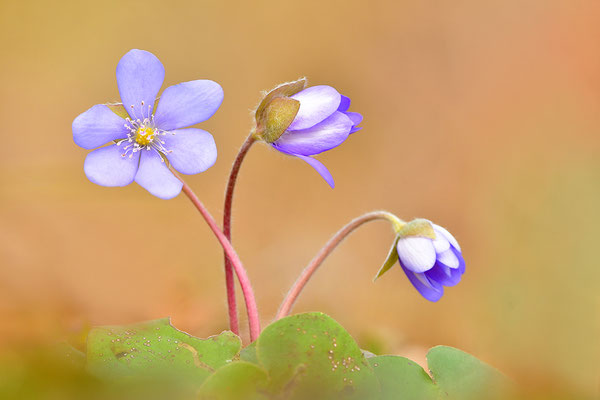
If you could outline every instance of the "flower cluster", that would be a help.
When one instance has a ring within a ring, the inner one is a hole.
[[[126,186],[134,181],[159,198],[167,199],[177,196],[181,191],[182,183],[170,170],[165,160],[176,170],[184,174],[194,174],[205,171],[215,163],[218,154],[212,134],[197,128],[183,129],[208,119],[217,111],[223,99],[223,89],[216,83],[209,80],[195,80],[168,87],[163,92],[155,110],[155,100],[164,80],[165,70],[160,61],[151,53],[141,50],[131,50],[121,58],[117,66],[116,75],[118,88],[124,109],[123,116],[115,112],[109,106],[101,104],[92,107],[77,117],[72,123],[73,137],[76,144],[86,149],[92,149],[108,144],[93,151],[87,156],[84,165],[85,174],[92,182],[104,186]]]
[[[177,196],[182,189],[183,183],[173,170],[186,174],[196,174],[210,168],[216,161],[217,151],[213,136],[204,130],[189,127],[211,118],[223,101],[223,91],[217,83],[209,80],[195,80],[168,87],[164,91],[155,105],[166,72],[159,60],[151,53],[141,50],[131,50],[120,59],[116,71],[117,84],[122,103],[115,105],[95,105],[77,117],[72,124],[73,138],[76,144],[86,149],[95,149],[87,155],[84,164],[84,172],[92,182],[105,186],[126,186],[134,181],[159,198],[168,199]],[[299,158],[313,167],[330,186],[334,186],[333,178],[327,168],[313,156],[337,147],[353,133],[360,130],[361,114],[349,111],[351,100],[332,87],[324,85],[308,87],[305,78],[276,87],[265,95],[255,112],[256,125],[247,143],[262,140],[281,153]],[[374,212],[353,221],[348,229],[342,229],[339,235],[346,235],[361,223],[378,218],[388,218],[396,228],[396,240],[377,278],[398,263],[410,281],[423,297],[431,301],[438,301],[444,293],[444,287],[457,285],[465,271],[465,262],[458,242],[447,230],[427,220],[417,219],[406,224],[388,212]],[[236,260],[238,278],[244,271],[225,234],[217,226],[197,199],[190,197],[205,217],[226,251],[228,260]],[[240,278],[247,302],[252,333],[256,336],[259,331],[259,322],[249,284]],[[232,172],[228,194],[232,196],[237,172],[247,148],[239,154]],[[301,279],[287,304],[290,308],[305,282]],[[308,271],[307,280],[322,261],[322,256]],[[231,211],[231,198],[226,198],[226,210]],[[230,225],[225,225],[224,232],[230,232]],[[230,215],[226,214],[225,221],[230,221]]]

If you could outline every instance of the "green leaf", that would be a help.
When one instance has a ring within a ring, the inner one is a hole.
[[[240,360],[248,362],[254,364],[259,364],[259,363],[256,352],[256,344],[257,342],[255,341],[240,351]]]
[[[267,372],[258,366],[254,364],[242,361],[237,361],[219,369],[204,382],[200,389],[199,394],[199,399],[222,400],[256,400],[269,399],[267,389],[268,383]]]
[[[105,378],[123,378],[157,376],[155,377],[184,379],[199,384],[218,368],[230,362],[239,352],[241,345],[239,337],[229,331],[204,339],[196,338],[174,328],[166,318],[128,326],[110,326],[93,328],[89,334],[87,344],[87,369],[95,375]]]
[[[409,400],[434,400],[438,398],[439,391],[428,374],[416,363],[406,358],[397,356],[376,356],[367,360],[374,369],[376,375],[379,381],[382,393],[381,400],[394,400],[398,399]]]
[[[442,394],[442,398],[462,400],[475,400],[484,399],[489,400],[511,398],[509,394],[512,388],[512,384],[508,378],[500,372],[469,354],[457,349],[446,346],[436,346],[427,353],[428,366],[432,375]]]
[[[58,359],[63,361],[75,368],[83,370],[86,362],[86,355],[82,352],[75,348],[67,342],[61,342],[56,345],[53,350],[55,355]]]
[[[374,281],[381,276],[391,268],[393,267],[398,260],[398,255],[396,247],[398,243],[399,237],[397,236],[393,243],[393,244],[385,260],[383,265],[378,272],[374,279]]]
[[[374,371],[363,355],[358,345],[343,327],[324,313],[306,313],[283,318],[266,327],[257,341],[257,357],[260,363],[267,371],[271,380],[272,392],[279,393],[286,399],[361,399],[377,397],[379,388]]]

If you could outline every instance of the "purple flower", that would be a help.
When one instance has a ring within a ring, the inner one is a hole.
[[[96,149],[88,154],[84,163],[84,172],[91,182],[104,186],[126,186],[134,181],[159,198],[168,199],[175,197],[181,192],[182,184],[167,167],[166,161],[176,170],[184,174],[196,174],[204,171],[215,163],[217,155],[216,145],[211,134],[203,130],[195,128],[182,129],[206,120],[214,114],[223,101],[223,89],[216,83],[209,80],[195,80],[171,86],[164,90],[156,107],[155,101],[164,79],[165,70],[159,59],[150,52],[134,49],[125,54],[118,63],[116,71],[117,83],[124,110],[123,117],[112,111],[109,106],[98,104],[76,117],[72,124],[73,138],[76,144],[86,149]]]
[[[265,94],[255,113],[256,119],[256,128],[254,132],[254,137],[269,143],[272,147],[285,154],[295,156],[305,161],[317,171],[331,187],[335,187],[332,176],[324,165],[312,157],[313,156],[338,146],[347,139],[350,134],[362,129],[357,126],[362,121],[362,117],[359,113],[349,112],[350,102],[349,98],[338,93],[336,89],[325,85],[306,88],[307,80],[303,78],[296,81],[283,84]]]
[[[349,98],[340,94],[337,90],[329,86],[322,85],[307,88],[289,97],[300,103],[298,112],[292,122],[283,134],[270,145],[274,148],[283,153],[297,157],[306,162],[318,172],[333,189],[335,183],[330,173],[324,165],[312,156],[337,147],[347,139],[350,134],[363,128],[357,126],[363,119],[361,114],[348,111],[351,102]]]
[[[406,224],[399,222],[396,229],[398,235],[387,259],[376,278],[380,276],[392,267],[397,260],[411,283],[425,299],[435,302],[441,298],[444,292],[443,286],[453,286],[459,283],[465,271],[465,262],[459,245],[455,238],[444,228],[424,219],[416,219]]]

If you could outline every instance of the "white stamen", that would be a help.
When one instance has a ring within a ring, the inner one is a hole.
[[[121,142],[126,140],[128,145],[123,148],[124,152],[123,157],[127,155],[131,158],[135,153],[144,149],[148,151],[153,150],[160,154],[167,154],[173,152],[165,147],[166,143],[165,141],[159,139],[159,136],[163,136],[167,134],[167,132],[156,127],[154,116],[151,112],[152,108],[152,105],[148,105],[148,115],[142,115],[143,119],[138,118],[134,119],[127,117],[125,118],[126,122],[125,126],[129,131],[127,134],[127,138],[118,143],[119,146]],[[138,132],[141,132],[147,141],[147,144],[141,144],[135,139],[139,139]],[[142,100],[142,113],[144,113],[144,107],[145,103]],[[132,104],[131,109],[135,108]]]

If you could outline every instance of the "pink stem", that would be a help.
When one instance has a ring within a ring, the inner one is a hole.
[[[382,211],[375,211],[363,215],[352,220],[335,234],[330,239],[303,271],[291,288],[283,301],[275,318],[277,320],[287,316],[290,312],[299,295],[312,276],[331,252],[351,233],[356,229],[367,222],[379,219],[386,219],[394,222],[398,219],[388,212]]]
[[[248,277],[240,259],[227,238],[220,229],[211,215],[191,189],[183,180],[182,178],[176,175],[180,179],[183,184],[183,191],[201,214],[217,238],[236,272],[240,283],[245,300],[247,310],[250,332],[250,338],[252,342],[255,341],[260,333],[260,322],[254,294]]]
[[[228,240],[231,241],[231,222],[233,195],[237,177],[243,160],[255,140],[252,133],[246,140],[242,146],[233,164],[229,178],[225,196],[223,222],[223,233]],[[226,285],[228,308],[230,324],[230,328],[232,332],[239,334],[239,324],[237,310],[235,288],[235,282],[233,272],[232,264],[226,252],[224,252],[224,262]]]

